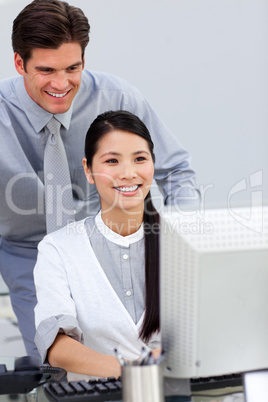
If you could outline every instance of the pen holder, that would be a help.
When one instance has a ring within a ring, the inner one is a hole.
[[[123,402],[164,402],[163,372],[161,365],[157,364],[152,364],[150,365],[128,365],[122,367],[122,384]]]

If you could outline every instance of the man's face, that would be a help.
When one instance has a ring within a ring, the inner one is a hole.
[[[19,74],[24,75],[24,82],[27,93],[37,104],[50,113],[55,114],[64,113],[69,110],[73,100],[79,89],[81,81],[81,76],[84,66],[81,53],[81,46],[77,43],[64,43],[57,49],[43,49],[37,48],[33,49],[31,58],[27,61],[26,71],[19,53],[15,53],[15,66]]]

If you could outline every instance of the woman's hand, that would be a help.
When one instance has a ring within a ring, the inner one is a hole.
[[[161,348],[156,348],[152,350],[152,354],[155,360],[157,360],[161,354],[162,351]]]

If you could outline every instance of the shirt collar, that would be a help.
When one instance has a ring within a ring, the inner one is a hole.
[[[138,231],[130,235],[126,236],[122,236],[119,234],[113,231],[107,226],[104,223],[101,216],[101,211],[96,215],[95,219],[95,223],[98,229],[103,236],[108,240],[120,246],[127,247],[129,247],[131,243],[132,244],[144,238],[144,230],[143,223],[141,226]]]
[[[28,94],[25,87],[23,77],[18,81],[17,90],[18,97],[20,101],[23,106],[24,111],[36,132],[40,132],[46,125],[49,122],[53,115],[38,105]],[[69,129],[71,120],[73,105],[73,103],[70,108],[66,113],[60,114],[56,114],[55,116],[66,129]]]

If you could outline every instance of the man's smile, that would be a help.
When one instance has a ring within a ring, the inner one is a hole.
[[[51,96],[58,98],[62,98],[67,95],[70,91],[69,89],[69,91],[62,93],[52,93],[54,92],[44,91]]]

